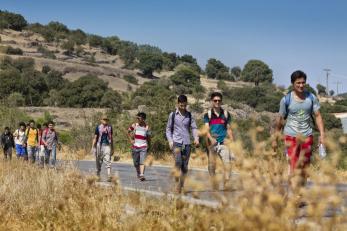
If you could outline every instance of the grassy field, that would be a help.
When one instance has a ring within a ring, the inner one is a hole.
[[[310,188],[299,188],[295,186],[299,180],[298,176],[293,177],[291,182],[293,190],[287,190],[283,185],[288,179],[285,162],[275,157],[273,153],[267,152],[262,143],[256,144],[253,157],[246,155],[238,142],[229,145],[237,157],[234,167],[240,175],[232,183],[231,188],[236,192],[234,197],[227,198],[220,194],[219,199],[222,207],[216,208],[211,208],[184,203],[178,198],[174,199],[149,197],[138,193],[121,191],[117,176],[113,178],[112,187],[100,187],[94,176],[84,176],[71,165],[59,170],[43,169],[16,160],[0,162],[0,230],[178,230],[347,230],[347,218],[343,199],[346,195],[336,191],[335,184],[345,181],[346,173],[335,170],[341,153],[331,140],[328,145],[334,152],[330,153],[330,158],[319,162],[310,169],[310,179],[315,185]],[[202,184],[189,178],[186,183],[191,187],[198,189]],[[323,217],[328,207],[333,212],[329,218]],[[193,155],[193,160],[205,158],[197,153]],[[304,209],[298,207],[303,201],[308,205]],[[154,164],[149,160],[148,165]]]

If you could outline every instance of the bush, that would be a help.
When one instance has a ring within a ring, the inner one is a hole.
[[[176,73],[171,76],[170,79],[174,85],[175,92],[178,94],[190,94],[193,92],[193,88],[200,85],[200,75],[191,68],[188,66],[182,65],[176,72]]]
[[[124,78],[124,80],[135,85],[138,85],[138,79],[136,78],[132,75],[126,75],[122,78]]]
[[[53,51],[51,51],[40,45],[37,49],[37,52],[41,53],[43,57],[52,59],[56,59],[56,57]]]
[[[23,29],[27,26],[27,22],[23,16],[19,14],[12,13],[7,11],[1,11],[0,9],[0,29],[10,29],[18,31],[20,31]]]
[[[10,46],[1,46],[0,48],[0,52],[11,55],[23,55],[23,51],[19,48],[14,48]]]

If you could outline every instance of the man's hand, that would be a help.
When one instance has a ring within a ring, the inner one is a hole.
[[[214,138],[210,138],[211,147],[212,146],[213,146],[217,144],[217,140]]]
[[[173,141],[169,142],[169,146],[172,151],[173,147],[173,142],[171,142]]]
[[[199,147],[199,140],[194,140],[194,143],[195,147]]]

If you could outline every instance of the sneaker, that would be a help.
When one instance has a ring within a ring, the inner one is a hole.
[[[107,182],[112,182],[112,177],[110,175],[107,179]]]
[[[145,178],[143,174],[140,174],[139,177],[140,181],[145,181]]]

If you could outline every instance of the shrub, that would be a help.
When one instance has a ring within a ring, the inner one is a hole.
[[[52,59],[56,59],[56,57],[53,51],[51,51],[48,49],[40,45],[37,49],[37,52],[41,53],[43,57]]]
[[[138,85],[138,79],[132,75],[126,75],[122,78],[124,78],[124,80],[135,85]]]
[[[1,46],[0,48],[0,52],[11,55],[23,55],[23,51],[19,48],[14,48],[10,46]]]

